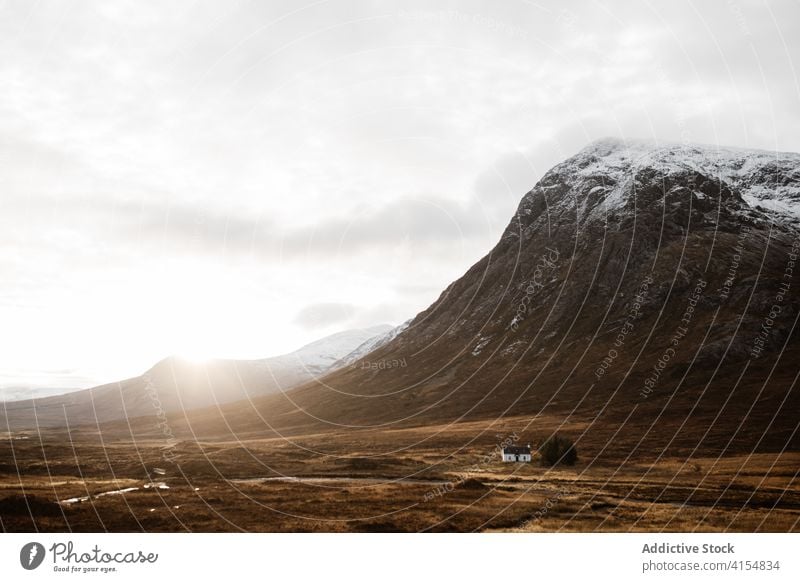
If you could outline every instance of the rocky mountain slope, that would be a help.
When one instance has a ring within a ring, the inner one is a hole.
[[[627,445],[613,450],[645,450],[655,453],[677,447],[689,453],[702,446],[705,451],[797,448],[797,321],[800,305],[800,270],[795,262],[799,246],[800,155],[711,147],[600,140],[549,171],[523,199],[496,247],[451,285],[397,337],[369,354],[369,361],[404,359],[406,367],[345,367],[287,394],[259,399],[251,405],[203,411],[185,420],[193,430],[255,435],[270,430],[340,430],[344,427],[393,427],[470,419],[547,415],[582,425],[598,439],[624,439]]]

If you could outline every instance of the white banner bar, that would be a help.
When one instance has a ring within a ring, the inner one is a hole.
[[[775,580],[800,581],[800,538],[795,534],[72,534],[0,534],[0,580],[49,580],[53,579],[134,581],[151,580],[186,580],[186,576],[196,576],[200,580],[307,580],[355,582],[398,581],[444,579],[494,581],[503,579],[546,580]]]

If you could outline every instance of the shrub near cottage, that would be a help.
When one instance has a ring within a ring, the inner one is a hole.
[[[539,449],[540,457],[540,463],[544,466],[569,465],[574,465],[578,458],[576,446],[571,440],[556,433],[546,439]]]

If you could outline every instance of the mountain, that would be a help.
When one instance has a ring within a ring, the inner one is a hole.
[[[797,268],[800,200],[800,154],[605,139],[594,143],[549,171],[524,197],[496,246],[440,295],[437,301],[411,321],[404,331],[369,354],[369,362],[405,361],[406,366],[345,366],[333,371],[320,382],[297,387],[288,399],[281,394],[198,413],[185,420],[193,431],[240,435],[269,433],[265,423],[275,430],[331,430],[343,427],[393,427],[514,416],[557,419],[571,427],[580,426],[615,451],[646,450],[656,454],[678,447],[683,451],[772,450],[798,446],[796,411],[800,402],[795,384],[799,351],[795,325],[800,311],[800,272]]]
[[[33,386],[5,386],[0,388],[0,402],[7,402],[25,400],[60,395],[79,390],[81,388],[71,388],[67,387],[57,388],[52,388]]]
[[[331,371],[340,368],[353,365],[361,360],[370,353],[392,341],[410,325],[411,319],[396,327],[392,328],[381,334],[369,339],[361,344],[354,350],[339,360],[331,367]]]
[[[242,400],[247,400],[275,392],[284,391],[322,376],[337,361],[365,342],[390,330],[391,326],[382,325],[363,329],[348,330],[325,337],[288,354],[260,360],[211,360],[200,364],[176,357],[170,357],[158,363],[142,376],[111,384],[58,396],[6,403],[5,410],[11,428],[21,428],[89,424],[140,417],[150,417]]]
[[[360,347],[378,338],[383,337],[393,330],[392,326],[384,324],[363,329],[348,330],[331,335],[311,343],[288,355],[262,361],[274,365],[280,361],[285,367],[299,367],[317,377],[322,375],[328,371],[346,355],[352,353],[354,346]]]

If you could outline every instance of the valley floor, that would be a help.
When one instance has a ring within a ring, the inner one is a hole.
[[[458,425],[383,431],[360,431],[279,439],[238,441],[179,442],[165,457],[158,441],[100,443],[93,434],[51,435],[8,435],[0,440],[0,529],[4,531],[79,532],[177,531],[354,532],[595,531],[764,531],[777,532],[800,531],[800,453],[792,452],[710,457],[640,459],[581,454],[577,466],[547,469],[536,464],[499,463],[496,444],[525,437],[516,432],[514,424],[463,423]]]

